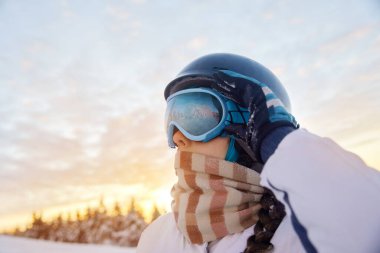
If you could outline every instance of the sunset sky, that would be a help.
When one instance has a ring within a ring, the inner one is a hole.
[[[163,90],[168,82],[191,60],[208,53],[225,52],[241,54],[261,62],[276,73],[289,92],[294,114],[302,127],[320,135],[330,137],[347,149],[358,154],[372,167],[380,170],[380,2],[375,0],[350,1],[346,0],[294,1],[233,0],[155,1],[144,0],[102,1],[51,1],[47,0],[25,1],[0,0],[0,231],[29,221],[32,211],[42,211],[49,215],[96,205],[101,195],[107,204],[117,200],[126,204],[133,195],[139,207],[148,210],[156,203],[162,210],[170,208],[170,189],[175,180],[173,165],[174,150],[168,149],[163,124],[165,105]]]

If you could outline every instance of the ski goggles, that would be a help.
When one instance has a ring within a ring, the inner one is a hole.
[[[165,115],[165,127],[167,134],[169,146],[173,148],[176,146],[173,140],[173,134],[176,129],[180,131],[189,139],[195,141],[201,141],[206,142],[222,134],[224,127],[232,123],[246,123],[249,116],[248,110],[239,106],[232,101],[227,99],[211,89],[203,88],[193,88],[176,92],[167,98],[167,107]]]

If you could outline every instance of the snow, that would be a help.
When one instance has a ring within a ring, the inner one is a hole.
[[[25,238],[17,237],[12,236],[0,235],[0,253],[41,253],[45,252],[54,253],[113,253],[135,253],[137,248],[122,247],[116,246],[102,245],[86,244],[70,243],[56,242],[41,240]]]

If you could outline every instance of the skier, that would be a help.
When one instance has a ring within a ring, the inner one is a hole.
[[[214,253],[225,252],[322,252],[326,253],[349,252],[373,253],[380,252],[380,197],[380,173],[369,167],[357,156],[343,149],[330,139],[320,137],[300,128],[291,112],[290,102],[284,87],[271,71],[253,60],[234,54],[211,54],[199,58],[187,65],[165,89],[165,97],[167,101],[166,126],[169,147],[177,147],[175,169],[178,180],[172,190],[172,212],[158,218],[143,232],[137,249],[138,253],[163,252],[167,253],[208,252]]]

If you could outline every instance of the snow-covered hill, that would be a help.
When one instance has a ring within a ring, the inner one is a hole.
[[[16,237],[10,236],[0,235],[0,253],[45,253],[43,252],[52,253],[92,253],[135,253],[137,249],[133,248],[121,247],[104,245],[84,244],[65,243],[40,240],[25,238]]]

